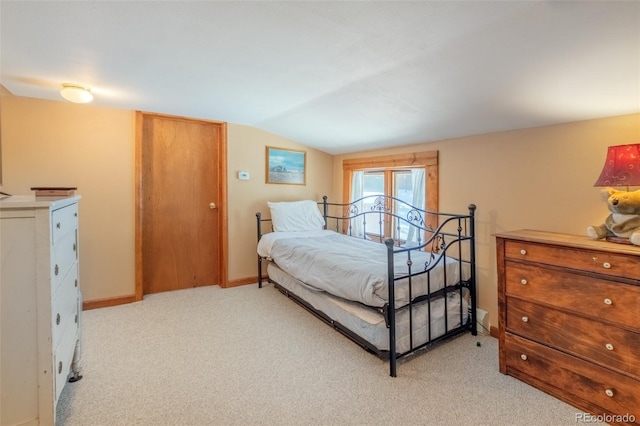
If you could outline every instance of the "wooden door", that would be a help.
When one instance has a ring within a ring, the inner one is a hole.
[[[226,285],[226,251],[221,249],[226,240],[226,124],[224,123],[145,113],[136,113],[136,152],[137,209],[136,220],[136,299],[140,300],[144,294],[210,285]]]

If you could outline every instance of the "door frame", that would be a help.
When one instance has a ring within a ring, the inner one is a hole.
[[[220,248],[220,254],[219,259],[212,259],[213,263],[217,260],[220,273],[220,287],[224,288],[228,287],[228,237],[227,180],[227,122],[199,119],[140,111],[136,111],[135,116],[135,239],[135,302],[143,299],[143,287],[142,228],[142,220],[144,209],[144,189],[142,185],[142,161],[143,121],[146,116],[205,123],[219,125],[220,135],[218,150],[218,157],[215,161],[218,167],[218,189],[220,196],[220,200],[218,208],[219,215],[218,232],[218,244]]]

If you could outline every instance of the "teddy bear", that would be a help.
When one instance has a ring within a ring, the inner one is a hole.
[[[604,224],[587,227],[587,235],[594,239],[601,239],[607,236],[614,236],[628,238],[633,245],[640,246],[640,190],[632,191],[617,190],[613,188],[607,188],[602,191],[602,196],[606,199],[608,207],[611,213],[606,219]]]

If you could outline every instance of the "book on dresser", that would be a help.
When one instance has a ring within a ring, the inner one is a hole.
[[[82,301],[79,284],[79,234],[78,217],[80,196],[46,200],[39,199],[33,195],[13,196],[0,200],[0,310],[1,314],[0,410],[0,425],[55,425],[57,401],[67,382],[80,380],[80,336]]]
[[[597,240],[584,236],[529,230],[520,230],[496,235],[499,319],[499,371],[517,378],[578,408],[575,422],[597,419],[606,423],[640,425],[640,247]]]
[[[45,197],[60,198],[64,198],[74,196],[77,189],[77,187],[31,187],[31,191],[35,191],[35,196],[38,198]]]

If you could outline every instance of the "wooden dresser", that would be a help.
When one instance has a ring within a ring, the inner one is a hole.
[[[79,379],[81,298],[78,279],[78,197],[50,200],[36,199],[32,196],[16,196],[0,200],[0,331],[0,425],[54,425],[58,398],[68,379]]]
[[[499,367],[501,373],[511,375],[556,397],[608,423],[640,424],[640,247],[592,240],[584,236],[526,230],[496,234],[499,305]]]

